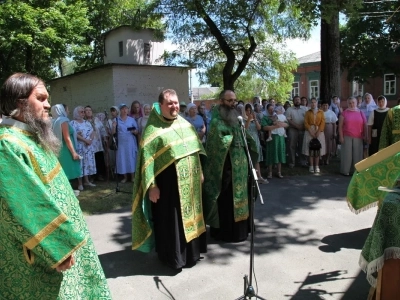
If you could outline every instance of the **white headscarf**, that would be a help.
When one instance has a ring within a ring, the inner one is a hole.
[[[52,107],[51,108],[51,112],[53,120],[52,121],[52,126],[53,132],[60,141],[64,140],[63,139],[62,133],[62,129],[61,125],[66,122],[70,122],[63,104],[57,104]],[[75,144],[76,146],[77,139],[75,129],[73,134],[74,138]]]
[[[190,103],[187,105],[186,112],[188,114],[190,109],[194,107],[198,108],[197,107],[194,103]]]

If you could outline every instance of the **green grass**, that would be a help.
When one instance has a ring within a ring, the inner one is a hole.
[[[125,191],[116,193],[116,185],[115,181],[95,182],[96,187],[85,187],[85,190],[80,192],[80,194],[78,197],[80,204],[82,210],[85,215],[89,215],[108,212],[112,210],[132,205],[133,197],[132,193],[133,189],[133,184],[129,183],[119,184],[120,191]]]

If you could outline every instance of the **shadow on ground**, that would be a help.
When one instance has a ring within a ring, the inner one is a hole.
[[[353,249],[357,249],[361,250],[363,247],[371,228],[365,228],[357,231],[341,233],[332,235],[328,235],[321,240],[322,243],[327,244],[325,245],[319,246],[319,249],[324,252],[339,252],[342,248]]]
[[[361,270],[356,277],[349,277],[346,270],[337,270],[329,272],[324,272],[316,274],[308,274],[303,282],[294,282],[297,283],[301,283],[297,291],[294,295],[285,295],[288,299],[295,300],[312,300],[327,299],[326,296],[334,297],[335,299],[350,300],[361,300],[367,299],[369,289],[369,285],[364,274]],[[329,292],[320,288],[323,283],[331,281],[339,281],[342,280],[351,280],[351,284],[345,292]]]

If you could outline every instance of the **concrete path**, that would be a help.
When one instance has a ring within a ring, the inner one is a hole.
[[[353,214],[348,208],[345,200],[346,190],[350,178],[340,176],[323,176],[308,175],[269,180],[270,184],[260,185],[265,204],[256,203],[255,214],[256,229],[253,286],[261,297],[274,300],[285,299],[366,299],[369,287],[364,274],[358,266],[358,260],[364,242],[375,217],[376,209],[371,209],[358,215]],[[131,220],[130,207],[116,211],[87,217],[88,224],[114,299],[118,300],[133,299],[159,299],[194,300],[235,299],[243,295],[243,275],[249,274],[250,250],[249,241],[236,244],[222,243],[209,239],[208,252],[196,266],[177,273],[160,263],[154,253],[146,254],[131,250]]]

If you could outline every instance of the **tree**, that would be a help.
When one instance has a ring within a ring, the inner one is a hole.
[[[400,1],[365,1],[363,5],[358,11],[349,15],[348,22],[341,29],[341,48],[342,60],[341,64],[342,68],[348,70],[348,81],[356,80],[363,83],[367,78],[371,78],[381,76],[385,73],[392,73],[399,74],[399,65],[394,62],[394,58],[400,54],[400,14],[399,10],[400,6]]]
[[[72,46],[80,43],[82,35],[88,28],[88,23],[86,19],[86,9],[83,2],[77,1],[68,4],[64,1],[43,1],[37,0],[27,1],[9,0],[3,2],[0,6],[0,79],[2,82],[11,74],[18,71],[31,73],[39,76],[45,80],[52,78],[56,75],[55,69],[60,59],[70,55]]]
[[[176,0],[160,0],[158,7],[165,16],[166,25],[170,33],[170,37],[175,44],[179,45],[178,51],[174,52],[171,58],[178,59],[179,63],[197,67],[202,70],[201,79],[210,83],[215,82],[215,78],[209,76],[210,70],[215,69],[220,70],[219,76],[222,80],[222,85],[224,89],[234,90],[236,82],[244,72],[250,76],[256,75],[263,80],[270,81],[280,78],[279,71],[290,72],[295,68],[294,64],[295,60],[292,54],[285,52],[282,48],[282,43],[286,38],[307,37],[311,26],[304,14],[294,1],[281,2],[277,0],[240,0],[236,1],[222,0],[196,0],[192,1]],[[191,52],[190,61],[185,54]],[[293,80],[293,76],[289,78],[290,84]]]

